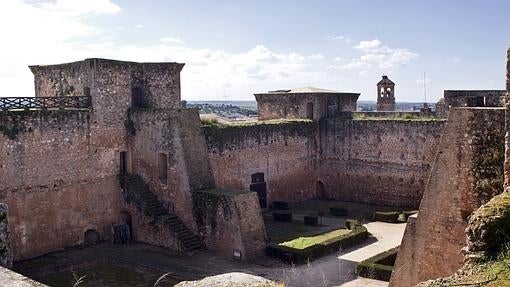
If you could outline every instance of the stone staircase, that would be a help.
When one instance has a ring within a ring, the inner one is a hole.
[[[130,204],[136,205],[139,210],[143,215],[151,217],[156,223],[165,226],[170,229],[181,243],[186,252],[191,253],[201,250],[205,248],[204,244],[200,238],[184,225],[177,215],[168,212],[168,211],[158,199],[156,195],[150,191],[149,187],[139,175],[123,175],[119,179],[124,190],[124,199]]]

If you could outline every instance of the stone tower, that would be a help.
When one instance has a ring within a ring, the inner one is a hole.
[[[377,111],[395,111],[396,108],[394,91],[395,83],[389,79],[387,75],[383,75],[381,80],[377,83]]]

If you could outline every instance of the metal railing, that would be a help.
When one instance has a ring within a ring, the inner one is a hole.
[[[86,109],[91,107],[91,96],[66,96],[64,97],[0,97],[0,110],[39,109]]]

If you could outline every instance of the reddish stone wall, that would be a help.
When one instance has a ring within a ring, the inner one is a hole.
[[[208,161],[204,141],[197,110],[175,110],[171,109],[159,110],[154,109],[148,110],[131,110],[131,118],[135,132],[129,139],[129,155],[131,168],[130,172],[141,175],[161,202],[168,206],[169,210],[176,213],[180,218],[190,229],[195,230],[195,225],[192,213],[191,192],[196,186],[203,186],[209,187],[213,179],[210,167],[201,173],[202,169],[195,166],[208,167]],[[165,154],[167,158],[167,179],[163,182],[159,177],[158,158],[160,154]],[[202,140],[203,155],[196,151],[197,146],[200,146]],[[190,152],[189,148],[195,148],[195,152]],[[196,128],[192,129],[194,124]],[[198,136],[195,132],[199,132]]]
[[[336,92],[324,93],[304,92],[300,93],[294,92],[284,93],[274,93],[270,92],[265,94],[255,94],[258,108],[258,116],[259,120],[279,119],[311,119],[317,120],[326,117],[332,117],[340,115],[345,112],[351,112],[356,110],[356,104],[359,94],[357,93],[338,93]],[[313,114],[311,118],[308,116],[308,104],[313,104]]]
[[[227,257],[233,257],[233,251],[237,250],[241,251],[242,259],[254,259],[264,252],[266,245],[267,239],[265,227],[258,201],[256,193],[234,191],[222,189],[212,189],[210,190],[197,191],[193,192],[194,212],[200,230],[204,237],[205,242],[208,248],[216,251]]]
[[[89,229],[97,230],[102,239],[108,239],[110,234],[110,225],[119,220],[120,200],[120,191],[117,184],[116,177],[119,169],[116,150],[123,146],[118,140],[123,136],[115,138],[115,134],[122,134],[123,130],[107,134],[94,126],[92,113],[81,111],[20,111],[18,112],[2,112],[0,122],[4,133],[0,133],[0,200],[9,206],[9,222],[12,234],[12,245],[15,260],[33,257],[47,252],[82,243],[84,234]],[[5,134],[6,130],[18,132]]]
[[[327,197],[343,200],[404,207],[417,208],[421,199],[425,186],[426,179],[435,155],[445,122],[440,120],[423,120],[418,121],[406,120],[345,120],[331,119],[321,121],[320,126],[321,159],[319,180],[323,182]]]
[[[217,186],[245,190],[249,190],[252,174],[262,172],[267,183],[268,197],[269,202],[279,200],[294,202],[316,197],[317,155],[316,122],[288,122],[279,124],[260,124],[242,127],[206,128],[205,131],[211,164]]]
[[[466,243],[465,231],[469,215],[480,206],[502,191],[504,147],[504,109],[471,108],[457,108],[450,111],[445,133],[442,137],[439,147],[415,223],[408,226],[405,233],[390,284],[391,287],[401,287],[413,286],[420,282],[450,275],[461,267],[464,259],[461,250]]]
[[[508,49],[507,54],[507,62],[506,85],[506,90],[507,90],[505,106],[506,110],[506,123],[505,144],[506,147],[505,152],[505,188],[508,188],[510,185],[510,49]]]

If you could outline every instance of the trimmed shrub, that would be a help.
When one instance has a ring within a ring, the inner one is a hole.
[[[361,224],[359,220],[353,219],[349,219],[345,221],[345,226],[347,229],[352,230],[358,226],[361,226]]]
[[[348,212],[347,213],[347,209],[344,208],[332,207],[329,210],[331,215],[338,216],[347,216]]]
[[[287,210],[288,208],[288,202],[280,201],[274,201],[272,204],[272,208],[278,210]]]
[[[288,222],[292,222],[292,213],[287,211],[281,211],[277,212],[273,212],[273,220],[276,221]]]
[[[271,244],[266,247],[266,253],[270,256],[278,258],[289,264],[299,264],[304,263],[328,254],[336,252],[340,249],[344,249],[356,245],[365,241],[368,236],[368,232],[366,228],[362,226],[358,226],[349,233],[303,249],[298,249],[276,244]]]
[[[318,225],[318,217],[313,215],[306,215],[308,216],[304,216],[304,224],[307,225]]]
[[[385,281],[389,281],[397,255],[399,248],[399,246],[376,255],[365,260],[357,264],[356,269],[358,276]]]
[[[403,211],[402,213],[405,217],[405,222],[407,222],[408,218],[413,215],[418,213],[418,211]]]
[[[400,212],[395,211],[392,211],[388,212],[374,212],[373,215],[375,221],[378,221],[392,223],[397,223],[399,222],[398,217],[399,219]]]

